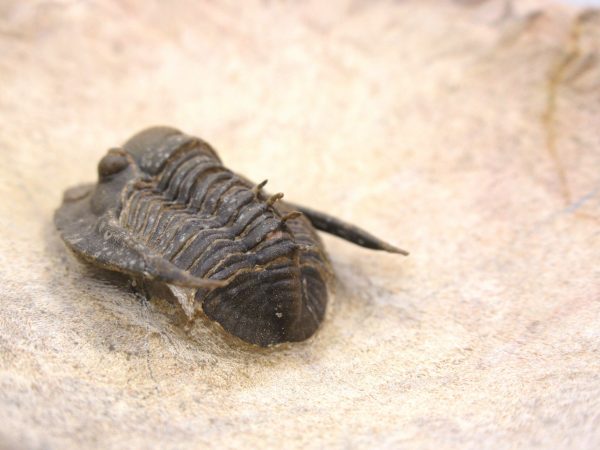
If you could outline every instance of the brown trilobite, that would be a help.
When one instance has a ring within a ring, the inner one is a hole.
[[[82,258],[96,266],[130,275],[139,285],[168,287],[191,320],[200,310],[230,333],[248,342],[262,346],[288,341],[303,341],[314,333],[323,319],[327,302],[327,280],[331,272],[326,254],[314,228],[325,231],[365,247],[397,253],[406,253],[349,224],[322,213],[280,201],[282,194],[267,195],[261,190],[266,182],[256,185],[224,167],[216,153],[206,142],[168,127],[155,127],[140,132],[119,148],[109,150],[98,165],[98,183],[69,189],[55,215],[55,223],[66,245]]]

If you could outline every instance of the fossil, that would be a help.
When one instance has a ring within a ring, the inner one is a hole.
[[[111,148],[98,164],[98,182],[68,189],[64,195],[63,203],[55,213],[55,224],[67,246],[79,257],[95,266],[126,274],[147,293],[166,288],[178,301],[190,320],[201,312],[244,341],[263,346],[289,341],[302,341],[314,334],[324,317],[327,301],[327,283],[332,274],[330,263],[315,229],[327,232],[364,247],[402,254],[406,252],[382,241],[363,230],[323,213],[282,201],[283,194],[268,195],[263,191],[266,181],[256,185],[225,167],[211,146],[202,140],[169,127],[153,127],[136,134],[120,148]]]

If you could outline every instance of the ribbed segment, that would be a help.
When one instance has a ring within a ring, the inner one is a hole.
[[[257,196],[247,181],[223,167],[217,159],[194,148],[188,148],[184,151],[175,152],[154,177],[152,182],[134,188],[127,194],[121,213],[121,223],[140,240],[180,268],[198,277],[229,281],[228,286],[211,291],[198,291],[197,298],[207,315],[222,324],[224,328],[243,339],[263,345],[284,341],[302,340],[313,334],[324,316],[327,295],[325,282],[328,272],[328,266],[317,235],[304,217],[282,221],[285,205],[281,211]]]
[[[315,332],[324,316],[326,293],[325,282],[318,272],[306,273],[302,271],[289,260],[278,260],[261,271],[240,271],[231,286],[208,293],[203,300],[203,311],[211,318],[219,322],[227,331],[248,341],[264,345],[285,341],[300,341],[308,338]]]

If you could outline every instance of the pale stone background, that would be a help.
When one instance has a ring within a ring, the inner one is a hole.
[[[561,0],[564,2],[569,3],[574,5],[591,6],[600,6],[600,0]]]
[[[512,2],[466,0],[249,2],[0,1],[0,448],[174,448],[217,447],[356,448],[599,448],[600,435],[600,14],[542,0]],[[178,309],[163,302],[142,303],[123,283],[115,284],[70,258],[57,236],[51,218],[65,188],[95,178],[95,165],[105,150],[150,124],[171,124],[212,141],[228,165],[257,181],[269,177],[270,189],[286,191],[287,197],[351,220],[412,251],[408,258],[367,251],[325,236],[338,278],[326,321],[317,336],[305,343],[260,351],[229,338],[205,321],[185,330]]]

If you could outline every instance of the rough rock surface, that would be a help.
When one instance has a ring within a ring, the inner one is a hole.
[[[113,448],[272,447],[311,448],[336,447],[506,448],[510,447],[599,448],[600,437],[600,13],[559,7],[548,1],[438,1],[218,2],[23,2],[13,0],[0,3],[0,448]],[[262,350],[238,342],[204,320],[186,328],[179,309],[163,301],[142,302],[127,287],[79,264],[66,251],[53,228],[52,215],[66,187],[95,178],[95,165],[107,149],[152,123],[173,125],[211,141],[229,166],[257,181],[268,177],[272,189],[284,191],[289,199],[340,215],[411,251],[409,259],[373,252],[325,237],[338,279],[328,315],[319,333],[309,342]]]

